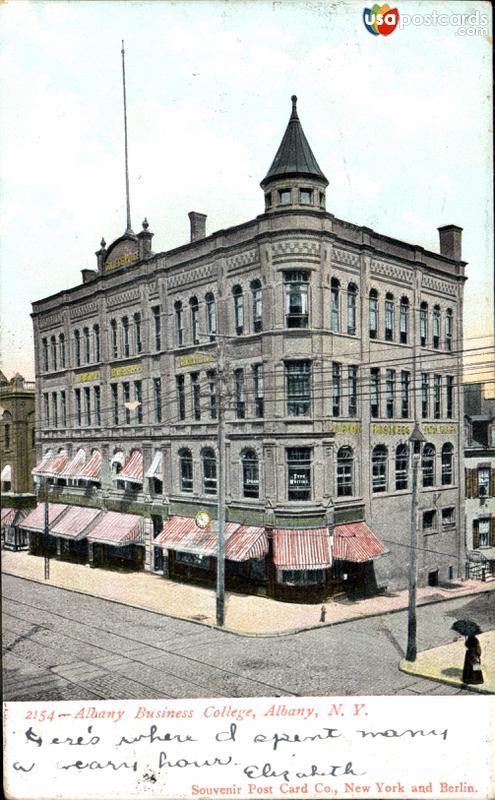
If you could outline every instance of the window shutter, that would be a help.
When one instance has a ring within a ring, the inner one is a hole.
[[[470,498],[473,496],[472,493],[472,477],[471,473],[472,471],[466,467],[465,472],[465,490],[466,498]]]
[[[495,497],[495,468],[492,467],[491,472],[491,491],[490,493],[492,497]]]
[[[470,472],[472,472],[472,485],[473,497],[478,497],[478,469],[474,469]]]
[[[491,519],[491,526],[490,545],[495,548],[495,517],[494,515]]]
[[[473,523],[473,549],[475,549],[479,548],[479,520],[474,520]]]

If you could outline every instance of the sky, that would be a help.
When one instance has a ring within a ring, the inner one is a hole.
[[[136,232],[147,216],[156,253],[189,241],[189,210],[207,213],[207,233],[250,220],[265,210],[259,183],[268,170],[289,120],[291,94],[297,94],[300,119],[317,161],[328,179],[327,210],[343,219],[438,252],[438,226],[452,223],[463,227],[463,258],[468,262],[465,295],[465,348],[470,351],[465,378],[493,377],[493,298],[491,118],[491,20],[463,36],[458,23],[459,11],[491,15],[488,2],[405,1],[394,4],[402,17],[440,12],[448,15],[447,25],[411,24],[386,36],[371,36],[363,24],[363,3],[285,0],[117,2],[25,2],[17,0],[0,4],[0,149],[1,369],[9,377],[18,370],[28,379],[34,379],[31,302],[81,283],[80,269],[97,267],[95,252],[103,235],[108,244],[124,232],[126,221],[120,40],[125,39],[132,224]]]

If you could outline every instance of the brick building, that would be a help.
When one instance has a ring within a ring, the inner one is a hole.
[[[466,577],[485,579],[495,575],[495,398],[489,398],[485,396],[486,387],[480,383],[464,384],[465,434],[464,462],[466,479],[465,496],[466,536]]]
[[[226,419],[227,587],[284,597],[316,599],[345,586],[362,591],[406,586],[411,487],[408,438],[417,419],[426,438],[419,503],[419,583],[432,583],[458,575],[464,563],[462,499],[462,397],[457,379],[461,365],[464,268],[461,253],[461,229],[453,225],[440,228],[440,254],[338,219],[326,210],[327,181],[303,133],[294,98],[289,123],[274,160],[262,183],[265,212],[244,224],[206,235],[206,215],[190,212],[191,242],[167,252],[154,253],[147,220],[138,235],[129,230],[108,247],[102,239],[95,270],[83,269],[83,283],[33,304],[37,393],[42,419],[37,475],[48,480],[50,497],[61,525],[72,504],[100,509],[100,516],[81,529],[76,542],[61,533],[57,552],[99,563],[124,563],[182,579],[211,581],[214,573],[214,530],[196,525],[196,513],[204,509],[215,519],[217,496],[217,359],[222,345],[226,367]],[[127,521],[116,517],[104,536],[92,536],[93,526],[102,526],[107,511],[133,517]],[[33,528],[35,547],[54,546],[55,535],[43,544],[39,529]]]

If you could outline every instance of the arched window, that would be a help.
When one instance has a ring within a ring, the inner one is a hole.
[[[340,331],[340,282],[336,278],[332,278],[331,283],[331,324],[330,326],[332,331]]]
[[[99,362],[101,358],[100,335],[100,328],[98,324],[93,325],[93,332],[94,354],[94,358],[95,362]]]
[[[408,488],[408,448],[406,444],[401,444],[396,447],[395,468],[395,476],[396,490],[404,490]]]
[[[445,348],[448,352],[452,350],[453,324],[453,314],[452,309],[448,308],[446,311],[445,324]]]
[[[123,346],[123,353],[124,357],[128,357],[130,354],[129,329],[129,320],[127,316],[122,318],[122,324]]]
[[[210,341],[214,341],[216,336],[217,330],[216,305],[214,296],[212,293],[208,293],[205,298],[206,306],[207,328],[207,334]]]
[[[378,335],[378,293],[376,289],[372,289],[369,294],[369,337],[372,339],[376,339]]]
[[[407,297],[402,297],[400,301],[400,314],[399,327],[400,343],[407,344],[408,340],[409,320],[409,301]]]
[[[194,296],[189,299],[191,318],[191,322],[192,344],[199,344],[199,307],[197,298]]]
[[[340,448],[337,453],[337,496],[353,496],[353,451],[351,447],[346,446]]]
[[[244,322],[244,307],[242,290],[241,286],[238,285],[233,287],[232,291],[234,302],[234,318],[236,334],[239,335],[243,334]]]
[[[134,343],[135,353],[138,354],[142,352],[142,347],[141,324],[141,316],[140,312],[135,312],[133,316],[134,334]]]
[[[308,298],[309,296],[309,272],[304,270],[291,270],[284,272],[285,306],[285,322],[287,328],[308,328],[309,312]]]
[[[51,370],[57,370],[57,350],[56,337],[52,336],[50,341],[51,363]]]
[[[180,484],[180,488],[182,492],[192,493],[193,489],[193,462],[191,452],[189,449],[183,448],[179,450]]]
[[[125,458],[123,450],[117,450],[112,457],[111,462],[111,472],[114,477],[118,475],[122,470]]]
[[[428,443],[424,446],[422,458],[422,479],[423,487],[430,487],[435,485],[435,458],[436,454],[435,445]]]
[[[183,319],[182,302],[179,300],[177,300],[174,305],[175,313],[175,319],[176,341],[177,346],[182,346],[184,342],[183,323]]]
[[[454,449],[452,443],[447,443],[443,445],[441,453],[442,481],[442,485],[449,485],[453,483],[453,461]]]
[[[387,464],[388,452],[386,446],[382,445],[378,445],[373,448],[372,455],[372,490],[374,493],[381,492],[385,492],[387,489]]]
[[[257,454],[253,449],[243,451],[241,457],[242,465],[243,487],[243,496],[249,498],[259,498],[259,466]]]
[[[433,347],[437,350],[440,346],[440,335],[441,319],[441,315],[440,306],[435,305],[433,309],[432,333],[433,343]]]
[[[11,441],[11,436],[10,434],[11,428],[10,424],[6,423],[4,426],[4,447],[5,451],[10,449]]]
[[[80,333],[77,328],[74,332],[74,356],[75,366],[78,367],[81,365],[81,350]]]
[[[258,332],[262,330],[262,289],[260,280],[256,280],[251,283],[252,301],[253,327],[253,332]]]
[[[357,315],[357,286],[351,282],[347,288],[347,333],[355,336],[357,327],[356,321]]]
[[[385,337],[386,341],[393,341],[394,337],[394,298],[391,293],[387,293],[385,297]]]
[[[84,360],[85,364],[90,364],[90,333],[88,327],[83,327],[83,340],[84,356]]]
[[[422,302],[420,306],[420,344],[423,348],[427,346],[428,327],[427,321],[428,311],[428,305],[426,302]]]
[[[46,338],[42,338],[42,368],[44,372],[48,371],[48,342]]]
[[[112,358],[118,358],[118,340],[117,327],[117,323],[116,319],[111,319],[110,323],[111,355]]]
[[[65,355],[65,336],[62,332],[59,336],[59,360],[61,369],[65,369],[66,364]]]
[[[214,450],[211,448],[206,448],[202,450],[201,454],[203,470],[203,486],[205,494],[213,495],[217,493],[217,471],[216,456]]]

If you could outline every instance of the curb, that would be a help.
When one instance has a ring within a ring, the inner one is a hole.
[[[472,692],[476,694],[491,695],[495,694],[494,692],[487,689],[481,685],[477,686],[465,684],[461,682],[452,680],[442,676],[434,676],[418,671],[413,671],[406,666],[407,662],[403,658],[399,663],[399,671],[412,676],[429,680],[436,683],[441,683]]]
[[[295,635],[313,630],[341,625],[379,616],[385,616],[407,610],[407,604],[399,608],[370,612],[345,619],[310,625],[281,632],[270,632],[254,633],[244,632],[210,623],[172,614],[165,611],[158,611],[149,607],[111,598],[107,598],[77,589],[57,585],[38,578],[25,577],[2,569],[3,574],[24,580],[37,583],[81,595],[97,598],[107,602],[134,608],[156,614],[160,616],[182,621],[228,634],[246,638],[277,638]],[[417,607],[437,604],[463,597],[481,594],[495,590],[495,583],[493,588],[472,589],[462,594],[456,594],[451,597],[419,601]]]

